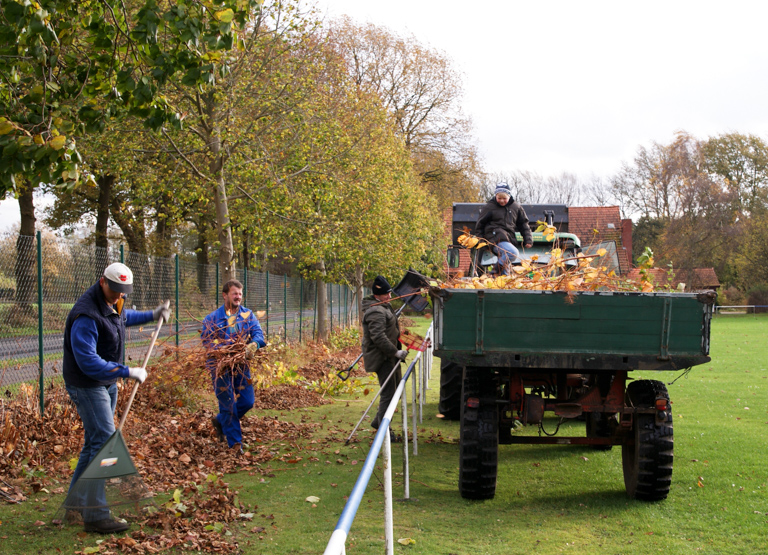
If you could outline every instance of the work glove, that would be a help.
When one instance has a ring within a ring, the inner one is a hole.
[[[405,360],[408,354],[408,351],[406,350],[398,350],[395,355],[398,359],[403,360]]]
[[[153,318],[156,322],[161,316],[165,322],[169,322],[171,315],[171,311],[169,307],[169,301],[166,301],[166,303],[161,304],[156,307],[153,311]]]
[[[247,344],[246,349],[246,359],[252,359],[260,348],[258,343],[254,342]]]
[[[128,377],[139,382],[139,383],[143,383],[147,376],[147,372],[145,368],[141,367],[129,367],[128,372]]]

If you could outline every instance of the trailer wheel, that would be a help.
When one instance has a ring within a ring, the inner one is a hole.
[[[656,501],[666,499],[670,489],[673,463],[673,421],[667,388],[662,382],[654,380],[640,380],[629,383],[626,390],[626,405],[642,408],[653,408],[657,398],[665,398],[667,402],[667,410],[656,414],[634,414],[631,433],[622,446],[622,458],[625,486],[629,496],[642,501]]]
[[[440,394],[438,410],[443,416],[443,420],[450,420],[459,421],[461,416],[463,367],[453,362],[445,361],[441,361],[440,388]]]
[[[498,412],[495,401],[495,383],[492,371],[486,368],[466,367],[463,373],[460,437],[459,489],[461,496],[467,499],[490,499],[494,497],[497,479],[498,457]]]

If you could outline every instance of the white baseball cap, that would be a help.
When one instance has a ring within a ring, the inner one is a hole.
[[[124,264],[117,262],[108,266],[105,270],[103,275],[107,282],[109,289],[115,292],[128,294],[132,292],[133,286],[133,275],[131,270]]]

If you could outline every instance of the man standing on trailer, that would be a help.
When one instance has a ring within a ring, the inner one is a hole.
[[[82,420],[84,432],[84,444],[70,486],[70,491],[106,441],[115,433],[114,415],[117,401],[117,378],[129,378],[143,383],[148,373],[141,367],[129,367],[120,363],[124,347],[126,326],[140,325],[162,317],[167,322],[172,312],[163,303],[153,310],[139,311],[123,308],[125,297],[133,290],[133,274],[127,266],[121,263],[113,263],[106,268],[102,277],[81,296],[70,311],[65,324],[63,358],[63,376],[67,391]],[[86,532],[115,533],[127,530],[128,524],[111,518],[103,487],[95,491],[85,490],[77,495],[76,505],[86,507],[80,510]]]
[[[213,352],[220,347],[242,341],[246,344],[246,358],[251,358],[258,349],[266,345],[263,333],[257,318],[252,311],[242,306],[243,284],[236,280],[231,280],[224,284],[222,291],[224,304],[205,318],[201,335],[202,341],[208,353],[205,365],[211,373],[214,390],[219,406],[219,413],[211,419],[220,442],[226,440],[230,448],[242,453],[242,431],[240,421],[253,406],[255,401],[255,396],[249,367],[247,363],[223,372],[219,371]]]
[[[399,363],[407,357],[407,351],[402,349],[399,341],[400,331],[397,315],[390,304],[392,288],[385,278],[380,275],[375,278],[372,287],[372,295],[362,299],[363,319],[363,337],[362,346],[365,371],[370,372],[375,372],[381,387],[396,365],[397,370],[389,381],[382,387],[381,391],[378,411],[371,424],[374,429],[378,428],[395,393],[398,384],[401,378]],[[390,428],[390,436],[393,440],[396,437]]]

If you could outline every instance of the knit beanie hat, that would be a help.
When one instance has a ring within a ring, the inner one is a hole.
[[[509,186],[505,183],[498,183],[495,189],[494,195],[503,194],[504,194],[511,198],[511,190]]]
[[[392,291],[392,289],[390,285],[384,277],[379,274],[374,280],[372,287],[372,291],[374,295],[384,295]]]

